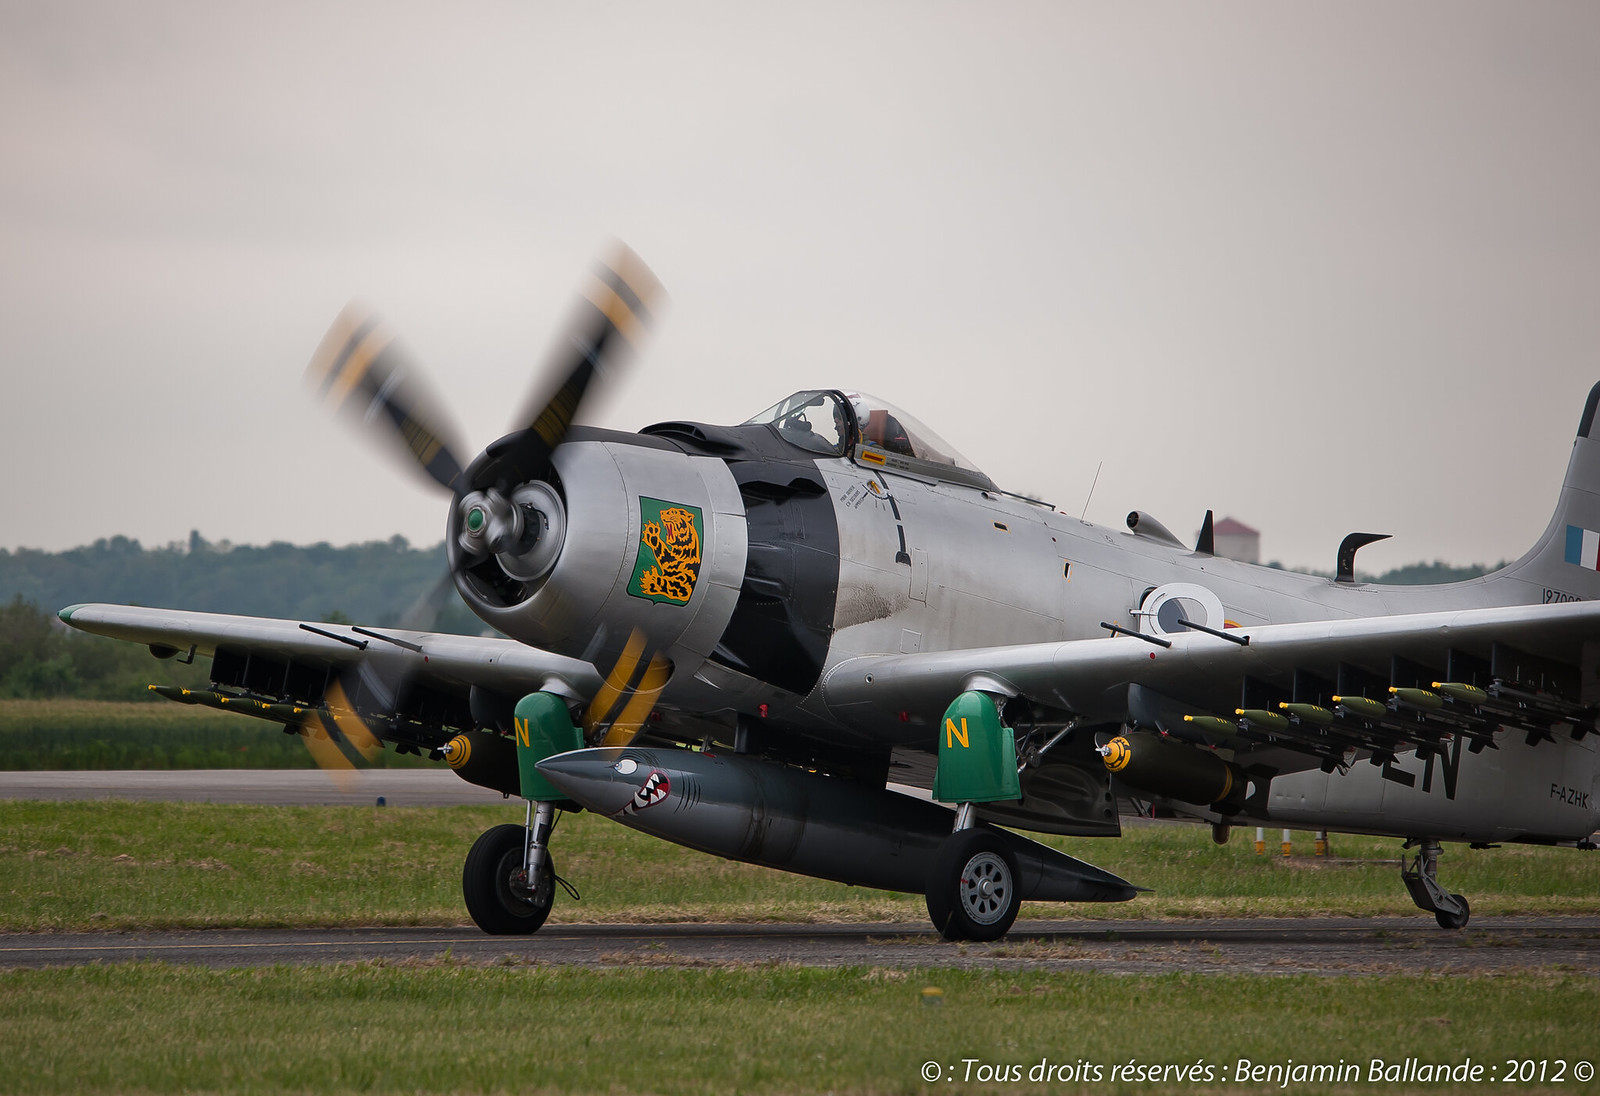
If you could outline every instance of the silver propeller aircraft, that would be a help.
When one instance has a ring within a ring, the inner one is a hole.
[[[418,466],[451,495],[446,541],[455,591],[500,637],[476,637],[96,604],[62,610],[70,626],[147,645],[159,657],[210,657],[210,690],[155,687],[164,695],[274,719],[328,750],[335,741],[434,754],[468,780],[527,799],[525,822],[491,828],[468,853],[462,880],[468,912],[489,933],[534,933],[546,919],[558,884],[549,840],[559,809],[585,809],[706,853],[858,885],[925,894],[932,922],[947,939],[1002,937],[1024,900],[1123,901],[1138,887],[1014,832],[1117,836],[1123,811],[1161,812],[1210,824],[1218,841],[1239,823],[1386,835],[1405,840],[1401,879],[1418,905],[1448,928],[1466,924],[1469,902],[1438,881],[1441,842],[1587,845],[1600,823],[1596,754],[1600,678],[1600,384],[1590,391],[1551,525],[1525,557],[1480,579],[1429,587],[1381,587],[1356,580],[1354,554],[1373,534],[1346,537],[1334,580],[1251,565],[1213,555],[1210,514],[1195,546],[1136,511],[1124,531],[1098,527],[1002,489],[901,408],[856,391],[802,390],[737,426],[667,421],[632,434],[572,425],[591,378],[638,338],[659,286],[626,250],[599,270],[574,322],[556,393],[520,419],[520,428],[463,464],[386,327],[353,310],[339,318],[313,360],[311,374],[328,398],[401,441]],[[931,801],[890,789],[889,782],[931,789]]]

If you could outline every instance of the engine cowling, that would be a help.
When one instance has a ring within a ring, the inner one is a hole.
[[[729,622],[744,575],[747,543],[744,507],[736,483],[722,460],[628,442],[575,439],[555,449],[545,478],[495,486],[462,497],[452,509],[446,543],[458,591],[474,613],[497,630],[520,641],[601,664],[620,653],[632,634],[643,633],[652,648],[678,664],[708,656]],[[493,446],[467,472],[474,483],[492,481]]]

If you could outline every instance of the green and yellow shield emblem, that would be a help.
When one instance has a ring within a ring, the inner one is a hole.
[[[697,581],[701,563],[701,509],[657,499],[640,497],[640,543],[632,577],[627,588],[629,594],[659,603],[686,604],[692,595]]]

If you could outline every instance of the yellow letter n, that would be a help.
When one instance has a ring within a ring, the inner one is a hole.
[[[514,718],[514,726],[516,735],[519,745],[526,747],[531,745],[530,738],[530,720],[518,719]]]
[[[969,740],[966,720],[963,716],[959,729],[953,720],[947,717],[946,722],[947,748],[954,748],[955,740],[959,738],[960,744],[963,748],[969,748]]]

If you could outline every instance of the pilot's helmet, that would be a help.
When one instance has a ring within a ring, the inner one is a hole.
[[[859,394],[847,393],[846,397],[860,427],[865,428],[869,418],[869,409],[866,403]]]

